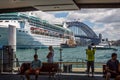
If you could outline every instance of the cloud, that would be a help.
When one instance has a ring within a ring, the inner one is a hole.
[[[97,20],[96,21],[96,22],[107,23],[115,23],[120,22],[120,14],[119,16],[120,12],[120,9],[111,9],[111,10],[104,12],[104,18],[102,15],[102,18]]]
[[[51,23],[55,24],[58,23],[60,24],[64,22],[65,21],[71,21],[78,20],[82,22],[87,21],[88,21],[92,24],[94,24],[94,26],[90,27],[97,33],[95,34],[103,33],[101,34],[105,37],[103,38],[109,38],[111,40],[115,40],[120,39],[120,37],[118,37],[120,34],[120,14],[119,16],[120,12],[120,8],[116,9],[112,9],[109,8],[105,9],[82,9],[78,11],[67,11],[51,12],[47,12],[37,11],[35,12],[41,19],[46,20]],[[61,17],[56,17],[54,16],[60,13],[60,14],[65,13],[67,13],[67,16]],[[90,25],[88,24],[87,24],[88,26]]]
[[[117,27],[117,24],[116,24],[110,23],[112,24],[104,24],[103,27],[99,27],[99,25],[94,26],[93,28],[94,32],[98,34],[101,33],[103,36],[103,38],[108,38],[110,40],[119,40],[120,39],[119,34],[120,36],[120,27]],[[118,23],[118,25],[119,25],[119,24]]]
[[[88,20],[92,22],[96,22],[100,23],[111,22],[111,20],[113,21],[117,21],[115,20],[120,21],[120,20],[119,16],[120,18],[119,12],[120,14],[120,9],[82,9],[79,11],[73,11],[68,13],[70,14],[66,17],[69,19],[75,19],[73,18],[78,19],[78,18],[82,20],[82,21],[87,20]],[[110,18],[112,17],[113,19]]]
[[[63,22],[64,20],[65,22],[65,18],[56,18],[54,15],[54,13],[48,13],[40,11],[35,11],[31,12],[27,12],[30,13],[34,13],[35,15],[33,16],[36,16],[43,20],[45,20],[52,24],[62,24]]]
[[[91,27],[95,32],[97,34],[102,33],[103,37],[105,38],[109,38],[111,40],[115,40],[120,39],[120,37],[118,37],[120,34],[120,14],[119,16],[120,12],[120,9],[83,9],[80,11],[75,11],[69,12],[69,15],[67,17],[68,20],[76,19],[80,19],[81,22],[83,22],[87,20],[90,22],[96,26]],[[89,24],[88,25],[89,27]]]

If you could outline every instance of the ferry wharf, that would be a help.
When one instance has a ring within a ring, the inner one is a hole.
[[[88,77],[87,75],[85,71],[86,71],[86,68],[72,68],[72,71],[70,72],[64,72],[62,68],[62,72],[57,72],[55,76],[50,78],[48,75],[39,75],[38,80],[105,80],[104,76],[103,78],[102,68],[95,68],[95,72],[94,77],[90,77],[92,76]],[[13,71],[15,72],[4,72],[0,73],[0,80],[26,80],[26,79],[25,75],[22,75],[18,74],[18,68],[14,68],[17,69]],[[35,80],[35,75],[30,75],[31,80]],[[111,80],[113,80],[112,78]]]
[[[101,74],[95,74],[95,76],[93,77],[89,77],[84,73],[61,73],[59,74],[55,74],[57,75],[53,78],[49,78],[49,76],[45,75],[39,75],[38,80],[105,80],[102,76]],[[9,73],[11,74],[1,74],[0,76],[0,80],[26,80],[25,75],[21,75],[13,74]],[[31,80],[35,80],[35,76],[33,75],[30,76]]]
[[[65,71],[64,67],[60,68],[62,69],[62,72],[57,72],[55,76],[50,78],[49,75],[39,75],[38,80],[105,80],[105,78],[103,76],[102,68],[95,68],[95,72],[94,77],[88,77],[86,73],[86,67],[82,68],[74,68],[73,66],[72,71]],[[26,80],[26,79],[25,75],[22,75],[18,74],[18,68],[20,67],[15,67],[13,72],[1,72],[0,75],[0,80]],[[35,75],[30,75],[31,80],[35,80]]]
[[[73,70],[69,72],[65,72],[64,69],[64,67],[59,68],[62,69],[62,72],[57,72],[54,78],[53,77],[51,78],[47,75],[39,75],[38,80],[103,80],[106,78],[103,78],[102,68],[95,68],[95,72],[94,77],[88,77],[86,73],[86,67],[83,65],[83,67],[81,68],[73,68],[75,67],[71,68]],[[17,69],[16,66],[12,72],[0,72],[0,80],[26,80],[25,75],[19,75],[18,72],[18,68],[20,67],[20,65]],[[62,65],[66,64],[70,64],[74,65],[79,64],[86,64],[85,62],[61,62]],[[7,64],[5,61],[6,66],[5,64],[4,67],[0,67],[2,68],[6,67],[5,69],[9,69],[7,67],[10,67],[12,68],[13,63],[11,66],[7,65]],[[35,78],[35,76],[33,75],[29,76],[31,77],[31,80],[34,80]],[[9,61],[7,58],[7,63]],[[104,64],[99,63],[102,65]],[[21,62],[20,60],[19,62]]]

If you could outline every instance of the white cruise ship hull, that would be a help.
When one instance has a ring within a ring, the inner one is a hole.
[[[23,30],[22,32],[22,29],[16,28],[16,32],[17,30],[16,35],[16,42],[17,48],[38,48],[49,47],[47,46],[51,45],[55,47],[60,47],[61,42],[62,43],[65,43],[67,39],[65,39],[57,37],[47,36],[45,35],[31,34],[29,31],[27,32]],[[0,47],[5,46],[3,45],[8,45],[8,28],[2,27],[0,27]]]

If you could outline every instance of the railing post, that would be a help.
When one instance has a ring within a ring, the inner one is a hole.
[[[34,51],[35,49],[35,54],[37,54],[37,50],[39,49],[35,48]]]
[[[84,60],[82,58],[82,69],[84,66]]]
[[[62,60],[63,62],[62,57],[62,49],[61,46],[59,50],[60,52],[60,60],[59,58],[60,65],[59,78],[59,80],[61,80],[61,76],[62,66]]]
[[[76,58],[76,62],[78,62],[78,59],[80,58]],[[77,69],[78,68],[78,64],[76,64]]]

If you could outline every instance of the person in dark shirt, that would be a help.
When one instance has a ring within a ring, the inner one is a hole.
[[[119,61],[117,59],[117,54],[116,53],[112,53],[111,57],[113,57],[111,59],[107,61],[107,67],[106,68],[107,72],[106,76],[106,80],[110,80],[110,77],[113,77],[114,78],[119,75],[118,69],[119,63]]]
[[[120,75],[119,75],[114,79],[116,80],[120,80]]]

